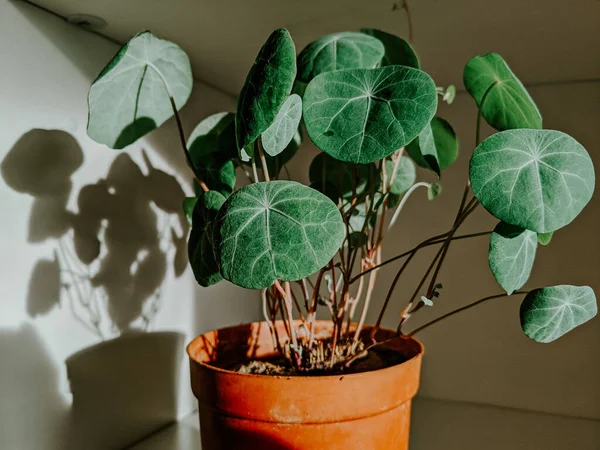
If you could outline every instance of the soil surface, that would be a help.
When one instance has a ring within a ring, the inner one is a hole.
[[[395,351],[382,347],[375,346],[369,349],[366,356],[356,360],[347,368],[343,366],[332,369],[318,369],[307,371],[299,371],[291,365],[288,360],[280,356],[267,359],[255,360],[238,364],[229,369],[238,373],[249,374],[254,374],[280,376],[316,376],[339,375],[359,373],[373,371],[389,367],[403,363],[408,359],[405,356]]]

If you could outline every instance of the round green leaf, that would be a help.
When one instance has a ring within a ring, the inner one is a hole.
[[[411,159],[401,156],[392,185],[390,189],[390,194],[395,195],[401,195],[407,191],[416,181],[416,171],[415,166]],[[393,174],[395,163],[389,160],[386,163],[386,172],[389,179]]]
[[[222,205],[225,201],[225,197],[215,191],[209,191],[200,193],[193,212],[192,223],[192,229],[188,243],[188,254],[191,267],[197,281],[201,286],[206,287],[214,284],[218,282],[222,279],[219,268],[214,255],[212,238],[214,221]]]
[[[240,93],[237,104],[237,112],[235,117],[236,135],[238,149],[243,149],[254,142],[274,121],[283,104],[291,92],[296,74],[295,46],[289,32],[285,29],[278,29],[273,32],[261,49],[253,65],[248,74],[244,85]]]
[[[376,67],[381,61],[385,53],[384,45],[377,39],[360,32],[342,32],[325,36],[313,42],[303,49],[298,56],[298,79],[306,84],[319,74],[344,69],[368,69]]]
[[[483,141],[475,150],[470,161],[470,180],[474,194],[484,207],[497,218],[505,222],[540,233],[552,232],[570,223],[581,211],[591,198],[594,188],[595,178],[593,164],[586,150],[573,138],[559,131],[543,130],[523,130],[507,130],[496,134]]]
[[[596,316],[597,312],[597,306],[595,294],[589,286],[558,285],[534,290],[528,293],[521,305],[520,312],[521,327],[528,337],[538,342],[545,343],[552,342],[566,333]]]
[[[130,144],[162,124],[174,114],[169,96],[173,98],[177,109],[182,108],[189,98],[193,84],[192,74],[189,59],[183,50],[173,43],[156,37],[150,32],[146,31],[135,35],[109,63],[92,84],[88,97],[89,114],[87,132],[92,139],[115,149],[120,149]]]
[[[477,56],[471,59],[464,68],[463,81],[466,89],[474,99],[487,123],[494,128],[501,131],[510,129],[523,128],[542,129],[542,117],[533,100],[521,82],[514,74],[501,56],[496,53],[490,53],[483,56]]]
[[[312,80],[307,87],[304,98],[304,120],[309,136],[317,147],[339,160],[361,164],[365,164],[382,159],[412,141],[432,119],[437,107],[437,93],[435,83],[427,74],[419,70],[402,66],[388,66],[383,68],[369,69],[345,70],[321,74]]]
[[[434,117],[431,121],[412,142],[407,145],[406,150],[413,160],[421,167],[432,170],[440,177],[441,171],[448,167],[457,159],[459,147],[457,138],[453,129],[449,123],[440,117]]]
[[[357,165],[340,161],[337,160],[325,153],[319,153],[313,160],[309,168],[309,178],[311,185],[322,186],[325,180],[326,190],[317,189],[327,195],[335,201],[340,198],[345,199],[352,198],[354,191],[357,197],[368,191],[370,185],[369,180],[371,175],[376,185],[379,183],[379,172],[375,169],[374,165]]]
[[[235,114],[230,112],[220,112],[212,115],[204,119],[196,126],[189,138],[187,144],[188,150],[193,163],[196,167],[204,165],[216,159],[223,163],[229,160],[237,158],[238,155],[235,134]]]
[[[442,185],[439,183],[432,183],[428,188],[427,193],[427,197],[429,201],[433,200],[441,193],[442,189]]]
[[[500,222],[495,228],[491,236],[488,258],[490,268],[496,280],[509,296],[516,290],[521,288],[529,278],[534,261],[537,247],[537,237],[536,233],[506,223]]]
[[[220,210],[214,232],[215,253],[223,277],[237,285],[251,289],[261,289],[271,286],[276,280],[293,281],[301,279],[315,272],[328,263],[341,246],[345,235],[345,226],[340,213],[334,203],[318,191],[292,181],[272,181],[251,184],[237,191],[228,199]]]
[[[401,38],[377,29],[365,28],[360,30],[361,32],[374,37],[380,41],[383,44],[385,52],[381,62],[381,66],[400,65],[411,67],[419,69],[419,61],[416,54],[408,42]]]
[[[548,232],[550,233],[538,233],[537,236],[537,240],[540,245],[544,246],[549,245],[552,239],[554,233],[552,232]]]
[[[233,161],[222,162],[217,159],[215,159],[204,165],[197,166],[196,171],[198,175],[210,189],[218,192],[227,198],[234,190],[236,181],[236,170]]]
[[[262,134],[262,144],[265,152],[269,155],[273,157],[284,151],[298,131],[298,127],[302,116],[302,100],[300,96],[296,94],[292,94],[286,100],[277,114],[273,122]]]

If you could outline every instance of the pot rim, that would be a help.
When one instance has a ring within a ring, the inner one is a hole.
[[[259,379],[295,379],[304,381],[313,380],[309,382],[330,381],[336,378],[341,380],[342,378],[357,379],[375,373],[387,373],[396,370],[408,363],[418,358],[422,357],[425,351],[424,346],[420,341],[411,336],[403,335],[397,336],[397,340],[404,340],[412,342],[418,346],[418,351],[411,357],[401,363],[379,369],[356,373],[329,375],[277,375],[241,373],[234,371],[214,366],[206,362],[196,359],[193,353],[192,348],[197,341],[207,335],[221,331],[230,330],[246,326],[257,326],[268,323],[265,321],[255,321],[211,330],[196,336],[186,347],[186,352],[191,361],[210,371],[230,376],[242,377],[248,379],[252,378]],[[328,320],[316,320],[315,323],[326,323],[331,322]],[[382,331],[392,333],[396,333],[386,328],[378,328]],[[362,329],[372,329],[373,325],[365,325]]]

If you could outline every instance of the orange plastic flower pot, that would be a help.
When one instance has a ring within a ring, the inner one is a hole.
[[[267,324],[262,322],[211,331],[194,339],[187,348],[190,359],[192,389],[199,403],[202,450],[338,450],[408,450],[411,402],[418,389],[423,346],[416,339],[401,337],[385,342],[386,348],[400,353],[407,359],[404,363],[371,372],[332,376],[276,376],[243,374],[224,369],[237,363],[275,355],[274,344]],[[332,323],[320,320],[317,324],[317,334],[330,333]],[[394,336],[391,330],[378,330],[377,339],[382,340]],[[279,336],[285,335],[283,324],[278,322]]]

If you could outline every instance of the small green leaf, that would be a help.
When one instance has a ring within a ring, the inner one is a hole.
[[[177,110],[181,109],[189,98],[193,84],[192,74],[189,59],[183,50],[173,43],[156,37],[150,32],[146,31],[134,36],[115,56],[92,84],[88,97],[89,114],[87,132],[92,139],[115,149],[120,149],[130,144],[162,124],[174,114],[169,96],[173,97]]]
[[[536,233],[515,226],[500,222],[495,228],[491,236],[488,258],[490,268],[496,280],[508,295],[512,294],[515,290],[519,289],[525,284],[529,277],[533,266],[537,247]]]
[[[290,94],[296,74],[295,46],[289,32],[285,29],[278,29],[272,33],[260,51],[247,77],[238,99],[235,119],[236,123],[236,136],[238,149],[245,149],[247,155],[244,157],[252,156],[252,152],[248,148],[272,123],[286,100]]]
[[[522,129],[504,131],[493,135],[482,142],[473,153],[470,163],[470,180],[474,194],[483,206],[494,216],[500,220],[539,233],[552,232],[570,223],[581,211],[591,198],[594,188],[595,178],[593,164],[586,150],[573,138],[559,131]]]
[[[412,160],[406,157],[401,157],[390,189],[390,194],[399,196],[406,192],[416,182],[416,171],[415,166]],[[395,162],[387,159],[386,164],[386,172],[388,178],[392,177],[394,172]]]
[[[240,286],[251,289],[261,289],[271,286],[276,280],[293,281],[301,279],[315,272],[328,263],[341,246],[345,236],[345,226],[340,213],[333,202],[315,190],[292,181],[272,181],[251,184],[235,192],[224,204],[219,213],[214,231],[215,254],[224,278]]]
[[[351,232],[349,238],[349,244],[351,248],[358,248],[362,247],[367,244],[368,238],[368,237],[364,232],[356,231],[355,232]]]
[[[372,29],[366,28],[361,30],[361,32],[378,39],[384,45],[385,53],[381,62],[381,66],[400,65],[419,69],[419,61],[416,54],[408,42],[401,38],[377,29]]]
[[[420,296],[421,300],[426,306],[433,306],[433,301],[430,299],[424,296]]]
[[[267,154],[273,157],[284,151],[296,134],[299,126],[302,114],[302,98],[296,94],[291,94],[284,103],[276,116],[274,121],[262,134],[262,144],[264,149]]]
[[[453,103],[455,99],[456,95],[456,89],[454,85],[449,85],[446,89],[443,95],[442,99],[449,105]]]
[[[458,141],[454,131],[449,123],[440,117],[434,117],[431,121],[419,134],[417,138],[407,145],[406,150],[413,160],[421,167],[432,170],[440,177],[441,171],[450,166],[458,158]]]
[[[184,214],[191,226],[192,223],[192,219],[194,208],[197,202],[198,198],[196,197],[187,197],[183,200],[182,205]]]
[[[345,70],[321,74],[312,80],[307,87],[304,98],[304,121],[310,138],[317,147],[339,160],[361,164],[365,164],[379,160],[404,146],[414,139],[431,120],[437,107],[437,94],[436,87],[432,79],[422,71],[402,66],[390,66],[377,69]]]
[[[237,158],[238,155],[235,134],[235,114],[228,112],[222,112],[211,115],[203,120],[196,126],[188,140],[187,145],[189,153],[193,163],[196,167],[205,165],[212,161],[217,160],[222,163]]]
[[[313,160],[309,168],[309,179],[312,185],[321,186],[325,179],[325,186],[330,187],[327,192],[319,190],[329,196],[332,200],[336,201],[341,198],[346,200],[352,198],[354,193],[359,196],[366,192],[369,188],[369,182],[370,176],[374,178],[375,185],[379,185],[379,173],[373,165],[352,164],[337,160],[325,153],[319,153]]]
[[[550,233],[538,233],[537,236],[537,240],[540,245],[544,246],[548,245],[551,241],[554,233],[552,232],[548,232]]]
[[[368,69],[376,67],[382,59],[385,53],[384,45],[377,39],[360,32],[343,32],[325,36],[313,42],[303,49],[298,56],[298,79],[306,84],[319,74],[344,69]]]
[[[463,75],[463,81],[466,89],[474,99],[484,118],[488,124],[499,131],[520,128],[542,129],[542,117],[533,100],[521,82],[514,74],[501,56],[496,53],[490,53],[483,56],[477,56],[472,58],[465,67]]]
[[[534,290],[528,293],[521,305],[520,311],[521,327],[528,337],[540,343],[548,343],[553,341],[596,316],[597,312],[596,298],[592,288],[585,286],[558,285]]]
[[[433,200],[441,193],[442,189],[442,185],[439,183],[432,183],[428,188],[427,193],[427,197],[429,201]]]
[[[225,197],[215,191],[209,191],[207,192],[202,192],[199,196],[193,212],[192,223],[192,229],[188,243],[188,254],[191,267],[197,281],[201,286],[206,287],[219,282],[222,278],[214,255],[212,238],[214,222],[220,208],[225,201]]]

